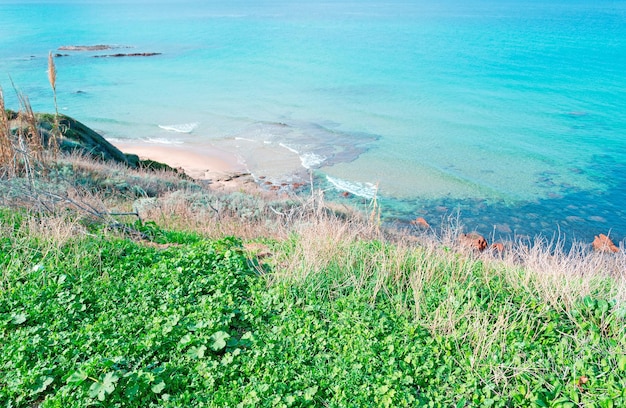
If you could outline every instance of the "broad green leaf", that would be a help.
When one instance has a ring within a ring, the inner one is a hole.
[[[93,398],[98,398],[98,400],[103,401],[105,400],[106,394],[111,394],[115,389],[115,384],[119,378],[114,372],[108,372],[101,381],[94,382],[91,386],[89,390],[89,396]]]
[[[12,314],[12,318],[11,323],[17,325],[19,325],[23,323],[27,320],[27,314],[23,313],[19,313],[21,314]]]
[[[80,370],[74,372],[67,378],[66,383],[79,383],[83,381],[87,378],[87,374],[84,372]]]
[[[33,386],[33,393],[37,394],[42,392],[45,391],[48,386],[54,381],[54,377],[45,376],[41,376],[43,377],[39,377]]]
[[[583,299],[583,303],[586,307],[590,308],[594,308],[596,303],[594,299],[589,296],[585,296]]]
[[[151,389],[154,393],[158,394],[162,392],[166,386],[164,382],[161,380],[160,382],[152,386]]]
[[[211,336],[212,343],[210,346],[213,351],[218,351],[224,349],[226,346],[226,342],[228,338],[231,338],[229,334],[223,331],[218,331]]]
[[[618,367],[619,371],[626,371],[626,355],[622,355],[618,361]]]
[[[603,299],[601,299],[597,301],[597,306],[601,313],[601,314],[605,314],[609,309],[609,305],[607,301]]]
[[[312,400],[314,396],[318,391],[318,387],[317,386],[313,386],[306,389],[305,389],[304,393],[304,397],[306,401],[308,401]]]
[[[191,342],[191,335],[189,334],[187,334],[181,338],[179,342],[180,345],[184,346]]]
[[[205,352],[207,348],[205,345],[202,345],[198,347],[194,346],[189,349],[186,354],[188,357],[196,359],[200,359],[204,357]]]

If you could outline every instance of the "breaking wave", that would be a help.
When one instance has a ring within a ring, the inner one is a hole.
[[[198,126],[198,122],[193,122],[195,123],[176,124],[170,125],[158,125],[158,127],[167,131],[175,132],[180,133],[190,133]]]
[[[276,144],[297,155],[300,159],[303,167],[307,169],[317,169],[323,166],[330,166],[340,163],[353,161],[368,148],[373,141],[377,140],[379,136],[368,134],[343,132],[332,130],[314,123],[296,123],[292,124],[259,122],[248,127],[239,133],[233,136],[235,140],[253,141],[265,144]]]
[[[371,183],[363,183],[348,181],[341,179],[332,177],[327,175],[326,177],[327,181],[333,185],[335,189],[342,191],[346,191],[357,196],[369,199],[373,199],[376,195],[377,189],[375,185]]]
[[[159,144],[165,144],[174,145],[183,144],[184,142],[180,140],[176,140],[161,138],[147,138],[143,140],[148,143]]]

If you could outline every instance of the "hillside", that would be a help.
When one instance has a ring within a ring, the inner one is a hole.
[[[613,407],[626,406],[626,259],[623,253],[597,253],[582,245],[567,253],[543,241],[509,244],[505,251],[479,252],[460,244],[461,228],[443,228],[443,233],[386,230],[379,225],[376,206],[360,209],[337,208],[324,201],[323,193],[314,189],[305,196],[275,196],[257,191],[220,192],[164,167],[156,169],[61,153],[33,163],[34,173],[5,173],[0,189],[0,405],[15,407],[83,407],[89,405],[131,407],[259,406],[382,407],[416,406],[455,407],[493,406]]]

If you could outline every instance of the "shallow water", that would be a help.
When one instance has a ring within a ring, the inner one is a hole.
[[[310,169],[329,196],[344,201],[344,190],[368,198],[376,193],[386,219],[405,221],[424,215],[434,226],[445,215],[458,211],[465,226],[483,233],[510,236],[563,233],[566,237],[588,240],[602,231],[621,241],[626,235],[626,172],[626,2],[580,1],[546,4],[537,1],[471,2],[340,1],[334,2],[242,1],[231,2],[205,1],[161,2],[156,5],[140,1],[119,3],[80,2],[14,3],[0,2],[0,80],[9,106],[17,107],[8,74],[19,89],[28,95],[36,110],[54,110],[45,71],[48,51],[68,55],[56,58],[60,109],[112,138],[144,139],[157,143],[201,144],[209,142],[234,150],[256,175],[279,179],[307,178]],[[115,49],[83,52],[59,51],[61,45],[115,44]],[[160,52],[153,57],[92,58],[100,54]]]

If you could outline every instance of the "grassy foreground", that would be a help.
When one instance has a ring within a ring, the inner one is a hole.
[[[329,208],[315,191],[309,200],[265,198],[238,191],[223,195],[168,170],[167,166],[137,161],[129,170],[130,158],[121,153],[117,165],[61,152],[64,146],[76,153],[77,142],[65,140],[77,129],[84,129],[82,141],[102,138],[57,113],[44,125],[21,94],[19,113],[6,111],[0,88],[0,407],[288,407],[292,406],[347,407],[626,407],[626,254],[596,254],[579,245],[567,254],[544,243],[515,243],[504,253],[475,254],[458,245],[459,228],[420,238],[380,229],[375,215],[368,221],[351,212]],[[56,99],[56,71],[52,54],[48,58],[48,78]],[[116,219],[135,215],[132,221]]]
[[[499,260],[459,253],[452,246],[393,243],[365,236],[347,222],[321,215],[292,227],[284,236],[256,240],[255,246],[272,253],[261,262],[256,249],[236,237],[215,237],[180,229],[164,230],[153,222],[136,222],[131,226],[150,239],[140,241],[110,230],[103,223],[80,223],[75,215],[44,215],[4,209],[0,217],[0,407],[77,407],[94,406],[145,407],[246,406],[395,407],[405,406],[468,407],[479,406],[626,407],[626,318],[623,278],[601,270],[560,275],[558,266],[540,273]]]

